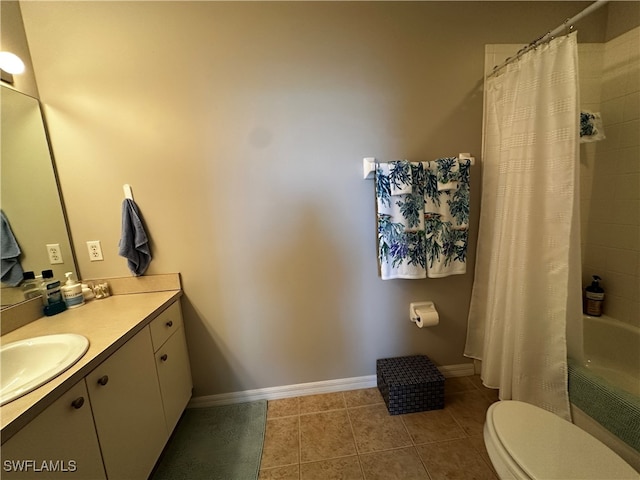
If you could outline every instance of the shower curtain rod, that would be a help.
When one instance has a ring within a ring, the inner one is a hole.
[[[571,29],[576,22],[588,15],[597,9],[605,5],[610,0],[596,0],[596,1],[574,16],[566,20],[560,25],[553,30],[546,33],[518,51],[515,56],[507,58],[502,64],[495,66],[493,70],[487,77],[488,78],[494,75],[503,68],[519,58],[525,53],[545,42],[552,39],[557,35],[567,29],[568,26]]]

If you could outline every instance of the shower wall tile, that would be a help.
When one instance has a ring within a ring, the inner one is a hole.
[[[640,199],[640,173],[628,173],[623,175],[618,175],[616,186],[615,196],[616,200],[622,200],[627,201]]]
[[[578,45],[579,53],[579,77],[581,82],[585,80],[595,79],[598,80],[598,99],[601,95],[600,86],[602,72],[604,45],[600,43],[587,43]],[[583,88],[583,84],[581,83],[581,88]]]
[[[635,92],[627,95],[623,98],[623,108],[622,121],[628,121],[640,119],[640,92]]]
[[[637,274],[637,267],[640,260],[640,253],[638,252],[612,248],[606,248],[606,263],[605,268],[610,271],[622,274],[633,276]]]
[[[608,132],[607,126],[610,125],[621,123],[623,119],[624,97],[621,96],[616,98],[610,99],[606,101],[602,102],[601,109],[602,118],[605,132],[606,135]]]
[[[621,125],[620,141],[619,148],[623,149],[624,148],[636,146],[640,144],[640,120],[635,120],[631,121],[623,122]]]
[[[602,60],[602,72],[601,111],[606,139],[596,143],[595,152],[588,150],[589,145],[582,145],[581,154],[589,159],[581,165],[581,177],[583,192],[581,196],[582,221],[586,223],[582,225],[583,267],[583,281],[586,285],[593,274],[600,275],[606,292],[604,308],[606,314],[632,324],[640,326],[640,229],[640,26],[604,44]]]
[[[640,172],[640,163],[637,158],[640,158],[640,146],[636,145],[628,148],[621,149],[618,156],[619,162],[620,173],[631,173]],[[638,189],[640,189],[640,185],[637,185]]]
[[[593,110],[593,107],[598,105],[601,100],[601,79],[596,77],[592,78],[584,78],[580,77],[580,93],[582,109]]]
[[[586,225],[582,224],[583,268],[583,281],[586,285],[594,273],[600,275],[606,292],[604,308],[605,314],[640,327],[640,208],[640,26],[606,43],[603,50],[602,71],[601,111],[606,139],[596,143],[595,155],[581,165],[581,180],[583,184],[583,192],[581,196],[582,220]],[[587,155],[586,145],[582,145],[581,154]],[[591,180],[592,185],[585,187],[583,182]]]

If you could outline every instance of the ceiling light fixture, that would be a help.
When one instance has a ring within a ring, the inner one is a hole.
[[[16,55],[10,52],[0,52],[0,79],[8,83],[13,84],[13,74],[22,74],[25,70],[25,66],[23,61]]]

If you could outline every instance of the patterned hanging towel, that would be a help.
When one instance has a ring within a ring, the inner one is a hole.
[[[460,161],[454,157],[448,157],[429,162],[425,169],[425,174],[428,186],[425,190],[425,239],[427,274],[428,278],[438,278],[458,274],[466,274],[466,256],[468,240],[469,200],[469,184],[470,164],[468,160]],[[440,186],[444,183],[451,184],[451,188],[445,190]],[[447,178],[449,182],[442,182],[441,178]]]
[[[588,143],[606,139],[603,126],[601,115],[600,113],[587,111],[585,110],[580,112],[580,143]]]
[[[427,277],[436,278],[466,272],[467,229],[469,214],[469,161],[452,157],[429,162],[412,162],[402,161],[377,164],[376,169],[377,231],[379,269],[382,279],[422,279]]]
[[[376,165],[377,230],[378,252],[381,279],[419,279],[426,278],[424,223],[424,172],[422,163],[402,161]]]

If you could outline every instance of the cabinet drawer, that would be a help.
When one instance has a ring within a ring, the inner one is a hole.
[[[151,335],[154,353],[158,350],[170,336],[182,326],[183,323],[179,299],[177,300],[155,319],[150,324]]]

